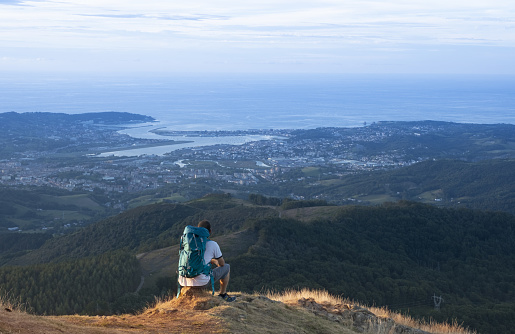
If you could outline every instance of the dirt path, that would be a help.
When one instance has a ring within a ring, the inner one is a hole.
[[[145,276],[142,275],[141,278],[140,283],[137,288],[135,292],[136,293],[138,293],[140,291],[143,286],[145,282]]]

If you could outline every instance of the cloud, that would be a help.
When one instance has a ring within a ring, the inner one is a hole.
[[[14,0],[0,0],[0,4],[12,5],[13,4],[18,4],[22,1]]]
[[[146,16],[141,14],[76,14],[74,15],[89,17],[112,18],[146,18]]]
[[[238,63],[247,60],[248,64],[280,62],[295,58],[295,63],[300,63],[302,55],[315,55],[305,60],[310,64],[349,58],[341,53],[361,49],[362,55],[353,52],[357,58],[371,58],[368,52],[381,52],[386,58],[391,52],[376,50],[405,50],[420,51],[446,45],[514,48],[515,6],[512,1],[462,0],[436,0],[429,2],[398,0],[381,1],[357,0],[322,0],[318,1],[264,0],[236,1],[232,0],[181,2],[162,0],[148,0],[144,2],[131,0],[62,0],[32,1],[0,0],[0,49],[23,48],[35,50],[50,49],[61,50],[65,49],[88,50],[104,53],[106,61],[119,56],[118,50],[124,50],[125,54],[136,53],[142,63],[149,62],[176,56],[180,52],[190,53],[183,57],[207,64],[215,62]],[[275,55],[281,50],[280,59]]]
[[[170,15],[156,15],[134,14],[74,14],[79,16],[94,17],[107,18],[111,18],[118,19],[116,18],[129,19],[156,19],[160,20],[183,21],[183,20],[190,21],[201,21],[217,19],[226,19],[222,16],[208,15],[178,15],[174,16]]]

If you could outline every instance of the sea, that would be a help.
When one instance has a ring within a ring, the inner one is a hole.
[[[412,121],[431,120],[464,123],[495,124],[500,123],[515,124],[515,76],[491,75],[449,75],[335,74],[245,74],[118,75],[64,75],[4,74],[0,79],[0,112],[51,112],[72,114],[109,111],[126,112],[152,116],[157,122],[140,125],[124,131],[132,136],[147,138],[163,138],[148,131],[159,128],[175,131],[198,131],[268,129],[311,129],[321,127],[358,127],[380,121]]]

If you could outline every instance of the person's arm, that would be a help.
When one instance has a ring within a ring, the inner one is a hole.
[[[223,257],[221,257],[217,259],[213,259],[212,258],[211,263],[219,267],[226,265],[225,264],[225,262]]]

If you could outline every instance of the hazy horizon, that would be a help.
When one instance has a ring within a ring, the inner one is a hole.
[[[410,2],[402,0],[376,1],[291,1],[287,0],[238,2],[231,0],[218,1],[174,2],[160,0],[119,2],[112,0],[82,2],[78,0],[0,0],[0,73],[60,73],[72,76],[76,73],[104,74],[127,73],[341,73],[438,73],[515,74],[515,3],[507,0],[497,0]]]
[[[412,121],[429,120],[487,124],[502,123],[515,124],[515,76],[469,75],[337,75],[305,74],[245,75],[234,75],[134,77],[77,77],[42,76],[37,79],[13,76],[0,78],[0,112],[57,112],[71,114],[108,111],[127,112],[151,116],[160,121],[152,126],[177,130],[235,130],[258,129],[304,129],[320,127],[353,127],[380,121]]]

